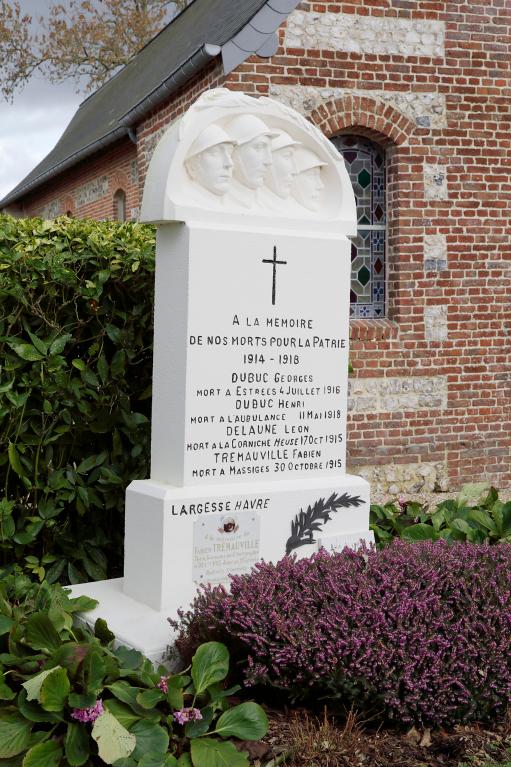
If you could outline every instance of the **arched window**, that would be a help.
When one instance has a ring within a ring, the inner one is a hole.
[[[113,198],[114,208],[114,221],[126,221],[126,193],[122,189],[118,189],[115,193]]]
[[[333,143],[343,155],[357,201],[357,236],[352,238],[351,308],[350,314],[354,318],[379,318],[385,316],[385,261],[386,239],[385,176],[385,156],[382,148],[364,137],[343,135],[334,138]]]

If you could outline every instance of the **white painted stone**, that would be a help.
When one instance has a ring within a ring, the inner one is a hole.
[[[434,305],[430,306],[425,306],[424,313],[425,339],[431,341],[442,341],[447,340],[448,336],[447,317],[447,306]]]
[[[214,519],[220,528],[225,518],[235,516],[241,532],[254,530],[253,516],[257,518],[259,533],[250,540],[250,555],[245,563],[239,563],[236,569],[228,570],[232,559],[229,551],[224,564],[219,561],[220,550],[214,550],[215,569],[224,568],[225,576],[212,578],[213,582],[228,583],[227,572],[249,572],[253,563],[254,539],[259,538],[259,559],[275,562],[285,556],[287,550],[301,556],[309,555],[318,549],[318,534],[306,532],[294,539],[291,526],[299,514],[322,499],[326,501],[335,493],[338,498],[345,494],[359,500],[358,504],[332,512],[328,521],[320,526],[323,534],[355,533],[363,539],[368,535],[369,486],[362,478],[340,474],[328,480],[320,479],[280,480],[262,484],[244,483],[198,488],[178,488],[150,480],[132,482],[127,492],[124,593],[138,601],[144,602],[157,611],[167,611],[167,615],[174,615],[179,607],[186,607],[193,597],[201,579],[193,577],[193,548],[197,522]],[[237,538],[226,538],[225,547],[231,539],[235,546]]]
[[[330,552],[333,551],[342,551],[342,549],[346,547],[354,549],[358,549],[361,543],[361,540],[357,533],[346,533],[339,535],[329,535],[321,536],[318,540],[319,547],[325,549]],[[367,544],[374,544],[374,533],[370,530],[370,535],[364,537],[363,542]]]
[[[157,146],[148,171],[140,220],[158,223],[156,274],[151,479],[131,483],[126,494],[125,575],[121,585],[123,596],[154,610],[154,622],[188,605],[201,581],[228,583],[228,573],[247,573],[257,560],[275,561],[295,551],[302,557],[318,549],[318,533],[368,539],[369,493],[367,481],[345,474],[345,434],[347,393],[350,244],[348,237],[356,231],[355,197],[341,155],[319,131],[289,108],[265,98],[256,99],[221,89],[204,94],[181,120],[168,129]],[[119,582],[84,586],[82,593],[107,595],[108,608],[100,607],[115,633],[117,625],[127,643],[141,643],[139,632],[130,642],[130,628],[115,608]],[[153,656],[165,648],[147,645]]]
[[[447,244],[446,235],[442,234],[424,235],[424,271],[441,271],[446,270],[448,265],[447,256]]]
[[[445,95],[434,92],[398,92],[378,90],[367,90],[325,87],[297,85],[288,85],[270,84],[270,95],[301,113],[307,115],[322,104],[332,100],[349,96],[370,97],[391,105],[419,126],[434,129],[439,129],[447,126],[447,116]]]
[[[448,199],[447,170],[447,166],[433,163],[424,163],[424,191],[425,199],[430,200],[444,200]]]
[[[320,13],[296,9],[288,18],[286,27],[284,43],[286,47],[324,50],[353,51],[370,54],[433,57],[445,57],[445,22],[438,21],[368,16],[330,12]]]

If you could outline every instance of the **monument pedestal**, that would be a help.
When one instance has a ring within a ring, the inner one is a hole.
[[[104,618],[119,642],[137,648],[154,661],[161,661],[171,643],[172,633],[166,618],[176,616],[179,608],[188,609],[200,583],[228,584],[230,573],[247,573],[260,559],[276,562],[286,555],[309,556],[321,547],[337,550],[373,539],[368,527],[369,505],[369,485],[363,478],[348,475],[309,479],[179,488],[150,480],[135,481],[128,487],[126,501],[125,559],[124,578],[73,587],[73,595],[85,594],[100,601],[100,608],[82,617],[91,626],[98,617]]]

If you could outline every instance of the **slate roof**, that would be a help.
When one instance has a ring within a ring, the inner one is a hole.
[[[129,133],[131,129],[142,116],[164,100],[219,54],[223,55],[224,71],[229,72],[250,55],[257,52],[266,57],[276,51],[275,31],[300,0],[193,0],[190,4],[177,16],[122,69],[82,103],[55,147],[0,203],[0,208],[17,200],[54,176]]]

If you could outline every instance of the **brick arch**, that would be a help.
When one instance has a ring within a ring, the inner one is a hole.
[[[121,170],[117,170],[111,175],[110,180],[109,188],[111,193],[115,193],[118,189],[122,189],[125,192],[127,192],[128,186],[128,178],[126,174]]]
[[[385,146],[406,144],[416,129],[416,125],[401,112],[394,107],[380,100],[367,96],[346,96],[327,101],[312,111],[309,118],[328,138],[341,133],[354,132],[358,135],[363,135]]]

